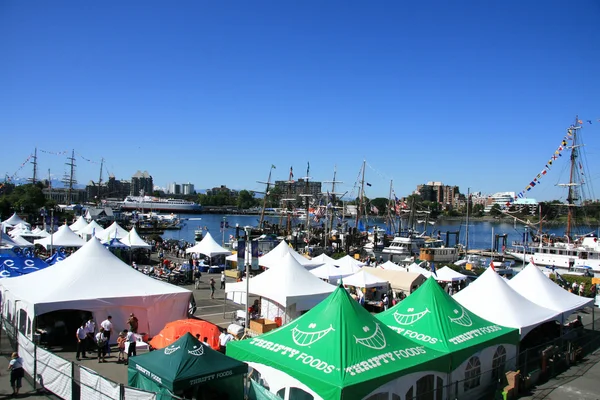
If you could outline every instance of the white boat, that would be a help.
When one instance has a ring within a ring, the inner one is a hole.
[[[452,263],[458,260],[458,248],[451,246],[446,246],[443,240],[439,239],[430,239],[425,241],[423,247],[421,247],[418,259],[425,261],[439,263]]]
[[[174,199],[170,198],[166,199],[148,196],[127,196],[124,201],[120,203],[122,210],[137,210],[160,211],[172,212],[193,213],[201,212],[202,208],[198,203],[180,199]]]
[[[388,257],[387,260],[394,262],[404,262],[412,257],[416,257],[420,254],[420,250],[425,244],[425,237],[412,233],[407,234],[394,237],[390,244],[382,250],[382,253]]]
[[[585,269],[592,270],[595,274],[600,274],[600,244],[594,234],[587,234],[577,237],[573,234],[575,223],[575,208],[586,204],[581,187],[584,183],[582,162],[578,160],[582,145],[578,140],[582,122],[576,118],[575,124],[568,128],[566,137],[563,144],[563,148],[571,150],[571,171],[569,183],[558,185],[565,187],[568,191],[566,207],[567,211],[567,223],[564,237],[558,238],[539,237],[538,242],[528,243],[514,242],[512,250],[506,252],[522,262],[533,262],[535,265],[553,267],[566,274],[570,272],[578,273]],[[567,144],[567,140],[571,142]]]

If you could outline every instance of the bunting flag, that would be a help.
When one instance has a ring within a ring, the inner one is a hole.
[[[293,167],[290,167],[289,180],[290,181],[294,182],[293,181],[294,176],[293,173]]]
[[[48,151],[40,149],[39,150],[40,152],[48,154],[57,155],[63,155],[68,154],[68,151],[65,150],[65,151],[56,152]]]
[[[494,264],[492,259],[490,259],[490,263],[489,266],[494,272],[495,270]]]
[[[82,159],[91,163],[98,164],[98,162],[92,160],[85,157],[78,153],[74,153],[76,154]]]

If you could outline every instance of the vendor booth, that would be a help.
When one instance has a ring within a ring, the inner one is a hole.
[[[92,314],[98,325],[111,314],[115,332],[125,329],[128,317],[133,311],[139,320],[139,332],[145,332],[151,336],[157,334],[167,322],[187,317],[190,305],[194,300],[191,291],[149,277],[137,271],[117,258],[96,239],[92,239],[76,252],[64,260],[35,273],[9,279],[0,279],[0,291],[2,295],[2,312],[4,316],[14,320],[17,326],[28,326],[22,333],[32,339],[36,329],[43,327],[33,319],[43,316],[44,323],[48,324],[57,319],[52,317],[52,313],[62,312],[61,317],[72,315],[69,321],[62,320],[67,324],[68,332],[74,332],[82,321],[82,316]],[[111,342],[116,342],[116,335],[112,335]],[[72,335],[64,339],[72,342]]]
[[[77,233],[78,232],[85,228],[88,224],[88,223],[83,216],[79,216],[77,220],[69,226],[73,232]]]
[[[77,234],[85,240],[89,240],[92,236],[99,237],[101,236],[101,234],[105,229],[94,220],[90,220],[92,221],[85,227],[77,232]]]
[[[449,355],[450,359],[448,370],[451,374],[451,381],[462,383],[458,385],[451,385],[449,398],[476,398],[508,370],[515,369],[517,349],[520,337],[517,329],[504,327],[482,319],[459,304],[440,287],[432,276],[422,286],[400,303],[384,312],[376,315],[377,319],[396,331],[401,336],[412,340],[426,347]],[[462,384],[468,376],[472,375],[474,365],[479,365],[480,371],[493,371],[493,374],[484,374],[466,385]]]
[[[289,246],[285,240],[282,240],[277,246],[263,256],[259,257],[258,261],[259,265],[268,268],[277,267],[282,261],[287,254],[291,254],[296,261],[305,268],[310,269],[322,264],[322,262],[311,260],[301,255]]]
[[[424,283],[426,278],[422,275],[418,273],[390,270],[386,270],[378,268],[367,267],[363,267],[364,270],[387,281],[390,285],[393,291],[397,293],[402,292],[406,295],[408,295],[413,292],[423,283]]]
[[[152,338],[149,343],[154,349],[160,349],[168,346],[172,344],[187,333],[191,334],[195,337],[199,337],[202,342],[207,337],[207,342],[214,350],[219,350],[220,346],[219,340],[219,336],[221,332],[218,326],[208,321],[192,318],[168,322],[160,332],[160,333]]]
[[[451,269],[451,268],[445,266],[437,270],[434,276],[435,279],[440,282],[458,282],[466,280],[467,276]]]
[[[276,268],[272,268],[250,279],[249,284],[249,293],[256,296],[260,296],[260,315],[263,320],[287,322],[299,316],[302,312],[310,309],[324,299],[334,290],[335,286],[328,284],[312,274],[299,264],[291,254],[287,254]],[[246,296],[246,280],[234,283],[226,283],[226,290],[227,298],[239,304],[245,304]]]
[[[344,399],[360,399],[419,398],[427,393],[437,398],[445,398],[444,389],[447,373],[448,357],[439,352],[422,346],[398,334],[380,322],[353,300],[343,287],[338,287],[332,294],[311,310],[291,323],[273,331],[254,338],[228,343],[227,354],[241,361],[247,362],[252,369],[250,375],[254,385],[259,385],[282,398]]]
[[[353,274],[349,272],[340,271],[340,268],[326,261],[326,263],[310,270],[310,274],[311,273],[321,279],[323,279],[331,282],[335,282],[339,279]]]
[[[85,241],[70,229],[66,224],[59,227],[57,231],[51,235],[51,236],[35,240],[34,243],[42,246],[46,249],[62,247],[67,248],[74,247],[78,248],[84,245]]]
[[[521,295],[509,286],[508,282],[498,275],[492,268],[488,268],[482,275],[464,289],[452,296],[457,302],[480,317],[500,325],[519,329],[522,339],[533,329],[548,321],[561,320],[561,316],[559,312],[537,305]],[[536,290],[533,286],[530,290]]]
[[[129,360],[128,369],[128,385],[137,388],[157,393],[157,400],[172,400],[172,394],[189,399],[244,399],[244,376],[248,370],[248,366],[244,363],[224,355],[204,345],[188,332],[183,337],[163,349],[154,351],[133,357]]]

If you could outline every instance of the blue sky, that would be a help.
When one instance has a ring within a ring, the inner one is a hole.
[[[583,129],[589,172],[587,182],[597,186],[600,173],[600,4],[595,1],[422,1],[251,1],[176,1],[30,2],[8,0],[0,1],[0,134],[3,149],[0,164],[1,175],[31,176],[31,166],[20,167],[37,145],[40,174],[63,177],[66,157],[47,153],[75,149],[79,183],[98,179],[100,158],[106,159],[105,171],[127,180],[138,170],[148,170],[157,185],[165,186],[170,182],[193,182],[198,189],[224,185],[232,188],[260,190],[273,163],[275,180],[287,179],[291,165],[296,178],[305,175],[308,161],[312,179],[331,180],[336,167],[341,192],[355,193],[362,161],[366,160],[367,197],[387,197],[391,179],[397,196],[409,195],[419,184],[436,181],[490,194],[497,191],[521,191],[544,167],[576,115],[595,123]],[[567,197],[555,184],[568,181],[567,157],[562,157],[539,185],[527,194],[542,201]]]

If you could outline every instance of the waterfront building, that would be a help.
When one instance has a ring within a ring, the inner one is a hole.
[[[309,194],[318,197],[322,192],[322,188],[321,190],[322,183],[317,181],[308,181],[308,183],[305,179],[301,178],[296,181],[275,181],[275,189],[276,189],[286,196],[294,197],[301,205],[304,201],[302,199],[301,195]]]
[[[139,170],[131,177],[131,186],[130,195],[137,196],[144,194],[149,195],[153,193],[154,186],[152,177],[147,171],[141,172]]]

